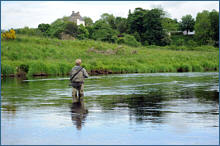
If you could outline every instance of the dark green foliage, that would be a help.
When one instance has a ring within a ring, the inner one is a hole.
[[[115,22],[116,27],[118,31],[122,34],[122,33],[126,33],[128,31],[128,27],[127,20],[126,18],[118,17],[116,17]]]
[[[165,32],[162,26],[162,18],[164,15],[164,11],[160,9],[145,10],[145,9],[140,8],[136,8],[134,12],[133,13],[129,13],[128,18],[128,23],[129,31],[131,34],[138,33],[138,35],[136,34],[134,35],[138,41],[140,38],[141,43],[143,44],[147,43],[145,42],[147,41],[149,45],[157,45],[162,46],[170,44],[170,40],[168,35]]]
[[[81,40],[89,38],[89,33],[87,29],[85,29],[87,28],[82,25],[79,25],[77,33],[77,38]]]
[[[76,23],[67,21],[63,24],[65,28],[64,29],[64,33],[67,34],[72,35],[70,36],[76,37],[78,33],[78,25],[77,27]]]
[[[169,36],[165,36],[165,32],[162,27],[162,21],[161,17],[165,14],[164,13],[162,10],[158,9],[153,9],[149,11],[145,16],[144,22],[144,26],[146,27],[145,37],[149,44],[150,45],[158,45],[163,46],[169,44],[169,41],[168,43],[166,39],[164,38]]]
[[[25,64],[21,64],[19,67],[19,69],[27,73],[29,70],[29,65]]]
[[[144,18],[145,14],[149,11],[141,8],[136,8],[133,13],[130,12],[128,16],[127,23],[128,21],[128,29],[130,30],[128,30],[130,34],[136,34],[134,35],[138,41],[144,42],[146,40],[142,38],[143,33],[147,30],[146,29],[144,26]]]
[[[38,29],[42,32],[44,36],[48,36],[49,34],[48,33],[50,26],[49,24],[45,24],[43,23],[38,25]]]
[[[212,11],[211,11],[209,15],[211,26],[211,34],[212,40],[216,41],[214,43],[215,46],[218,46],[219,42],[219,12],[218,12],[214,10]]]
[[[85,28],[87,29],[89,34],[88,37],[90,39],[92,39],[92,35],[94,31],[93,27],[94,28],[93,26],[86,26]]]
[[[194,29],[195,21],[192,17],[191,15],[187,15],[185,16],[184,16],[181,18],[180,27],[181,30],[184,31],[186,30],[187,32],[187,36],[189,31],[193,31]]]

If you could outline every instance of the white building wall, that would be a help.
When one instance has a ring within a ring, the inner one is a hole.
[[[81,25],[85,26],[85,21],[80,21],[82,20],[77,19],[77,25],[83,24]]]
[[[191,31],[193,32],[189,31],[188,34],[189,35],[194,35],[195,33],[195,31]],[[186,30],[182,32],[184,33],[182,34],[187,35],[187,31]]]

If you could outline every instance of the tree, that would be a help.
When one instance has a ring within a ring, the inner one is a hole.
[[[186,30],[187,32],[187,36],[189,31],[193,31],[194,29],[195,21],[192,17],[191,15],[187,15],[185,16],[184,16],[181,18],[180,27],[181,30],[184,31]]]
[[[89,17],[85,17],[87,16],[83,17],[83,18],[85,22],[85,26],[91,26],[93,24],[93,20]]]
[[[162,20],[164,16],[165,12],[161,9],[157,9],[157,8],[151,10],[147,10],[140,8],[136,8],[134,12],[133,13],[129,12],[128,19],[128,25],[129,33],[134,35],[136,39],[136,40],[140,40],[142,44],[146,44],[146,42],[150,45],[166,45],[170,43],[169,37],[168,36],[164,30],[162,26]]]
[[[211,24],[209,14],[209,12],[205,10],[202,12],[197,14],[196,18],[195,27],[195,36],[197,41],[200,45],[204,45],[208,44],[209,40],[211,40]]]
[[[127,19],[125,18],[120,17],[116,17],[115,22],[116,29],[122,34],[122,33],[126,33],[128,28],[127,21]]]
[[[156,8],[151,10],[145,15],[144,22],[144,26],[146,30],[144,37],[148,42],[149,45],[155,45],[164,46],[170,44],[170,39],[168,35],[165,31],[162,26],[162,21],[164,18],[165,12],[161,9]]]
[[[67,21],[68,22],[65,22],[64,26],[65,24],[64,33],[65,33],[70,35],[74,37],[76,37],[78,34],[78,27],[76,23]]]
[[[214,39],[215,43],[215,44],[213,45],[218,46],[219,38],[219,12],[215,11],[217,10],[213,10],[209,13],[209,17],[211,25],[211,29],[210,32],[211,30],[210,34],[213,41]]]
[[[101,15],[101,20],[102,20],[111,26],[112,29],[116,29],[115,22],[115,16],[114,18],[113,14],[112,14],[105,13]]]
[[[175,18],[174,20],[170,18],[166,18],[168,17],[162,19],[162,24],[163,30],[164,28],[167,32],[176,31],[178,30],[178,26],[179,26],[178,22]]]
[[[50,26],[49,24],[45,24],[43,23],[38,25],[38,29],[44,34],[42,35],[48,36],[48,33]]]
[[[61,34],[67,34],[73,37],[77,37],[78,33],[78,25],[77,27],[76,23],[68,21],[67,17],[62,17],[64,18],[58,19],[51,24],[49,29],[48,34],[53,37],[61,38]]]
[[[138,33],[138,35],[136,34],[135,38],[136,36],[140,37],[138,38],[136,38],[138,40],[142,42],[144,41],[143,39],[139,40],[143,34],[146,30],[144,26],[144,17],[148,11],[149,10],[147,10],[140,8],[135,8],[134,12],[132,14],[130,10],[129,9],[128,19],[127,17],[128,29],[129,33],[131,34]]]
[[[58,19],[52,23],[49,29],[48,33],[50,36],[60,38],[61,37],[60,35],[63,31],[64,33],[65,28],[66,24],[65,26],[65,21],[61,19]]]

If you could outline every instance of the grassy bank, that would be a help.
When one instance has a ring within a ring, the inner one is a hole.
[[[16,75],[57,75],[68,74],[74,64],[74,60],[77,58],[81,58],[83,62],[83,66],[92,74],[117,73],[128,73],[169,72],[187,72],[218,71],[219,67],[219,53],[218,49],[207,48],[203,47],[191,48],[175,48],[175,46],[158,47],[158,46],[141,47],[137,48],[123,45],[112,44],[90,40],[63,40],[17,35],[16,40],[2,40],[1,45],[1,73],[3,76]]]

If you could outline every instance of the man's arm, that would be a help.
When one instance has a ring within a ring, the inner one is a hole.
[[[73,67],[72,70],[70,72],[70,81],[72,79],[73,73]]]
[[[85,68],[83,68],[83,75],[85,78],[89,78],[87,77],[89,76]]]

